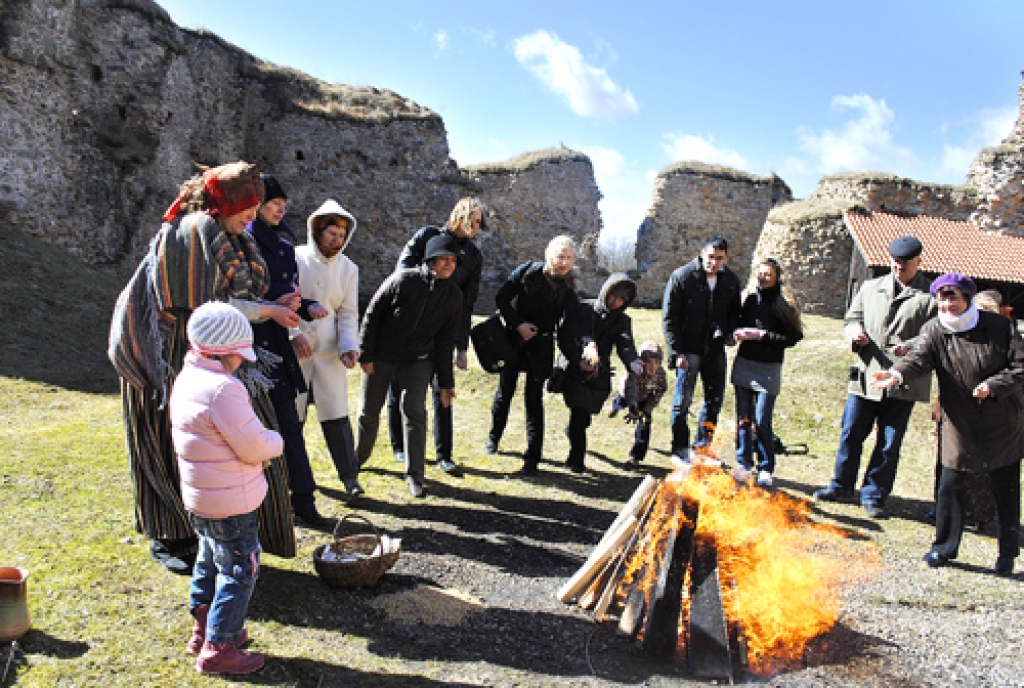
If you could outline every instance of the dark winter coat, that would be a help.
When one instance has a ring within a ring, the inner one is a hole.
[[[623,364],[628,368],[638,358],[632,334],[631,318],[624,313],[635,297],[635,284],[623,273],[615,273],[606,280],[597,299],[584,300],[572,311],[566,321],[566,325],[559,330],[559,347],[564,357],[565,370],[563,397],[568,408],[587,408],[591,414],[599,413],[612,388],[612,376],[611,353],[614,348]],[[607,298],[610,291],[617,286],[625,284],[632,288],[632,293],[622,308],[612,311],[607,307]],[[597,342],[599,361],[596,371],[588,372],[580,369],[583,350],[591,342]]]
[[[262,257],[267,265],[268,289],[263,298],[271,302],[283,295],[296,289],[298,284],[298,269],[295,257],[295,247],[292,242],[279,235],[278,228],[295,237],[292,231],[283,221],[277,229],[269,226],[258,216],[245,228],[253,237]],[[274,386],[269,393],[274,400],[294,399],[296,395],[307,391],[297,356],[294,351],[288,329],[270,319],[260,323],[253,323],[254,345],[261,347],[281,357],[282,361],[270,371],[269,376]],[[310,321],[308,307],[316,301],[304,299],[298,313],[303,320]]]
[[[677,356],[688,354],[704,356],[720,353],[726,342],[738,325],[740,312],[740,285],[737,276],[726,266],[717,273],[716,287],[713,292],[708,286],[706,273],[699,256],[692,261],[674,271],[666,284],[662,308],[663,328],[668,350],[668,367],[675,369]]]
[[[554,337],[567,312],[571,312],[579,303],[570,279],[550,280],[544,273],[544,262],[527,262],[516,268],[495,295],[496,305],[509,332],[510,341],[514,342],[519,356],[517,362],[519,369],[533,376],[545,379],[550,376],[554,360]],[[528,341],[524,342],[516,329],[524,322],[533,323],[538,329],[538,333]]]
[[[435,370],[440,388],[454,388],[453,355],[463,300],[462,292],[450,279],[440,280],[434,278],[426,264],[414,269],[403,269],[392,273],[378,289],[371,300],[364,315],[359,335],[360,363],[369,363],[378,360],[401,363],[430,358],[434,361]]]
[[[912,349],[892,367],[907,380],[936,373],[942,414],[941,455],[943,466],[957,470],[988,472],[1021,460],[1024,450],[1024,347],[1012,323],[1001,315],[980,310],[977,326],[965,332],[954,333],[944,329],[937,318],[930,320],[922,329]],[[989,384],[992,393],[985,399],[973,398],[973,389],[983,381]]]
[[[783,362],[785,349],[796,345],[803,337],[803,333],[793,325],[779,317],[772,307],[776,298],[782,298],[780,287],[775,286],[767,289],[759,289],[747,296],[741,309],[739,327],[752,327],[765,330],[766,334],[759,340],[746,340],[740,343],[737,355],[751,361],[779,363]]]
[[[469,333],[474,306],[479,294],[481,276],[483,265],[483,255],[473,241],[464,237],[457,237],[449,231],[447,227],[440,228],[427,226],[419,230],[406,244],[398,260],[397,269],[405,269],[417,267],[423,263],[427,243],[432,237],[447,233],[455,242],[458,248],[458,264],[450,279],[463,293],[463,304],[456,346],[459,351],[467,351],[469,344]]]

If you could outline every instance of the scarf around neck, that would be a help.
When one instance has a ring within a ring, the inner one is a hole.
[[[948,331],[955,333],[961,333],[972,329],[977,325],[979,318],[979,312],[976,305],[972,302],[966,311],[958,316],[953,316],[939,311],[938,318],[941,326]]]

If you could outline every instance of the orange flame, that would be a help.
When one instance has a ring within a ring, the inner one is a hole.
[[[733,628],[740,627],[747,640],[750,669],[758,673],[772,673],[799,661],[808,642],[832,628],[838,618],[844,588],[871,576],[879,567],[878,550],[854,546],[843,529],[811,521],[808,503],[781,493],[770,493],[738,483],[727,474],[711,467],[696,465],[683,485],[685,495],[700,503],[696,538],[712,538],[718,553],[723,599],[727,620]]]

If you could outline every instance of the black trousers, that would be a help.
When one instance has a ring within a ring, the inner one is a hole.
[[[309,461],[303,434],[303,423],[299,420],[294,399],[274,399],[273,405],[284,444],[284,455],[287,467],[288,481],[291,493],[291,505],[293,510],[299,512],[311,509],[314,504],[314,493],[316,485]]]
[[[951,559],[957,556],[964,528],[964,491],[968,473],[943,467],[940,477],[936,505],[936,532],[932,550],[945,557]],[[1014,559],[1019,555],[1019,538],[1021,508],[1020,473],[1021,461],[989,472],[992,493],[996,506],[999,527],[998,542],[999,558]]]
[[[436,375],[431,378],[431,386],[433,402],[433,430],[435,445],[435,457],[438,462],[451,460],[453,449],[453,406],[446,407],[442,404],[441,391]],[[403,424],[399,400],[401,384],[396,374],[389,387],[387,404],[389,427],[389,434],[393,453],[405,452]]]
[[[545,378],[527,373],[524,394],[524,401],[527,435],[527,450],[523,457],[526,465],[535,467],[539,464],[542,454],[544,431],[543,389]],[[514,397],[520,371],[514,368],[502,370],[499,376],[499,383],[492,406],[492,424],[489,437],[495,444],[499,443],[506,427],[513,397]]]
[[[570,450],[566,466],[583,468],[587,448],[587,430],[591,424],[592,416],[587,408],[570,408],[570,415],[569,430]]]

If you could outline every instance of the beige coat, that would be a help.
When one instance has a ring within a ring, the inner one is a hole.
[[[319,421],[325,421],[346,417],[348,413],[348,396],[347,371],[340,359],[341,353],[359,350],[358,333],[359,326],[358,297],[359,270],[355,263],[344,254],[344,249],[331,259],[326,258],[314,242],[312,227],[308,227],[307,245],[296,249],[300,290],[303,297],[316,300],[329,312],[327,318],[301,323],[300,330],[309,340],[313,350],[313,356],[299,361],[308,387],[312,388]],[[310,216],[309,220],[321,215],[338,215],[351,219],[352,228],[347,237],[345,247],[349,244],[356,228],[356,219],[336,202],[329,200]],[[296,403],[300,418],[305,418],[309,394],[297,396]]]
[[[929,291],[931,281],[919,272],[895,297],[894,278],[889,274],[864,282],[855,297],[844,319],[844,334],[851,345],[854,337],[863,330],[872,339],[870,344],[855,349],[855,359],[848,388],[850,394],[877,401],[882,399],[883,391],[870,388],[869,383],[873,372],[889,369],[898,359],[893,352],[894,347],[903,343],[912,347],[925,323],[936,315],[937,307]],[[924,376],[909,383],[884,392],[888,397],[926,403],[930,398],[930,376]]]

